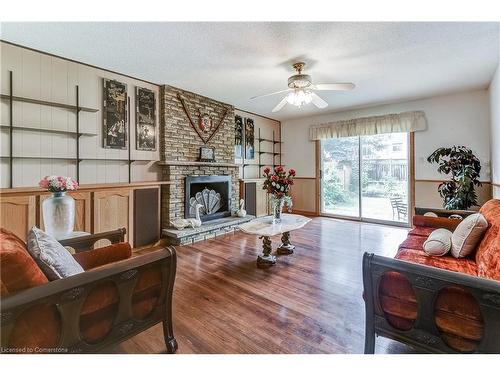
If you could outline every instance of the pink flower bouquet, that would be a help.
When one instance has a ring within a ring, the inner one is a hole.
[[[78,183],[74,179],[70,177],[56,176],[46,176],[42,178],[39,182],[39,186],[44,189],[48,190],[48,191],[53,193],[78,190]]]

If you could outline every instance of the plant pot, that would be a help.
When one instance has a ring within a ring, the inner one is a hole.
[[[52,196],[44,200],[42,206],[44,223],[45,227],[45,232],[53,236],[58,240],[66,238],[73,232],[75,216],[75,200],[70,196],[66,195],[66,192],[54,192]]]

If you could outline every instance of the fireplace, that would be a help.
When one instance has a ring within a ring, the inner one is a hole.
[[[201,221],[203,222],[220,218],[231,216],[231,176],[227,175],[219,176],[187,176],[185,179],[185,218],[191,218],[195,217],[195,208],[196,204],[201,204],[200,215]]]

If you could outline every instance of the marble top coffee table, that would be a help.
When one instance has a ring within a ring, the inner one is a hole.
[[[292,254],[295,248],[290,241],[290,232],[303,227],[312,219],[299,215],[291,214],[282,214],[280,223],[274,223],[272,215],[258,218],[246,223],[239,225],[239,229],[246,233],[257,235],[263,240],[263,254],[258,256],[257,261],[257,266],[260,268],[266,268],[276,264],[276,256],[271,255],[272,245],[270,237],[277,235],[282,235],[281,239],[282,243],[277,249],[277,253],[281,255],[288,254]]]

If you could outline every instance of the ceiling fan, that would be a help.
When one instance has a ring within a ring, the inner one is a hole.
[[[297,62],[292,65],[297,73],[288,78],[288,89],[253,97],[249,99],[253,99],[260,98],[283,93],[289,93],[273,108],[272,112],[278,112],[288,103],[297,106],[299,108],[306,104],[312,103],[319,108],[324,108],[328,106],[328,103],[315,93],[315,91],[346,91],[354,89],[355,85],[352,83],[331,83],[313,84],[311,76],[306,74],[301,74],[306,64],[303,62]]]

